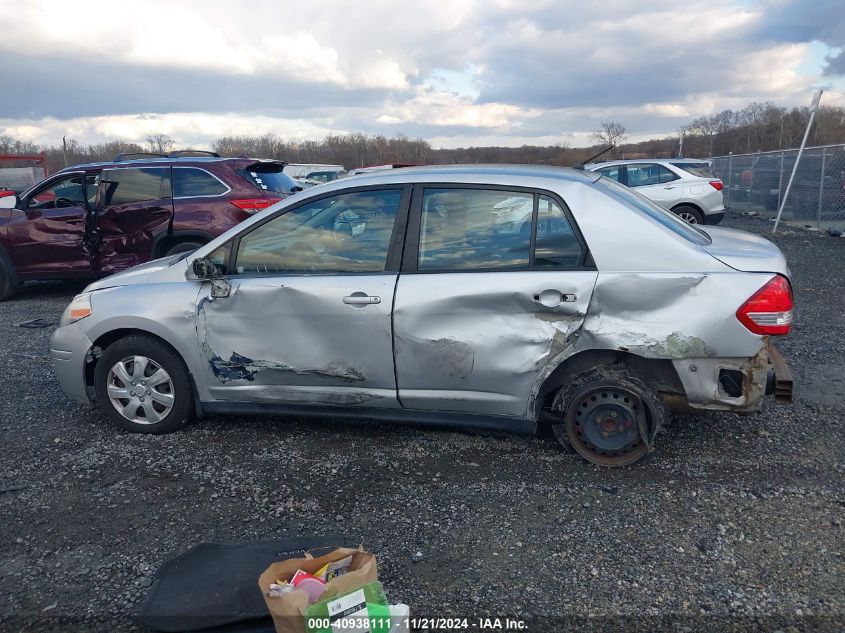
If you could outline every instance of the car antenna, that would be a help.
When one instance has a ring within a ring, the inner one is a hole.
[[[589,163],[611,150],[616,146],[612,144],[607,147],[598,153],[572,167],[575,169],[585,170],[584,169],[585,164]]]

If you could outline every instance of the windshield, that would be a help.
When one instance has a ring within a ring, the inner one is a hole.
[[[711,244],[711,239],[706,233],[681,219],[675,214],[633,190],[609,178],[603,176],[594,183],[606,193],[629,207],[632,207],[667,228],[691,242],[701,245]]]

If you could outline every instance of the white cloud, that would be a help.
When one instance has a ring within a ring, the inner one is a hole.
[[[628,126],[632,138],[674,133],[681,124],[696,116],[769,99],[781,105],[804,104],[817,84],[841,89],[826,96],[826,104],[841,100],[842,84],[821,76],[824,54],[808,67],[808,38],[817,32],[836,33],[844,20],[832,11],[803,11],[798,0],[689,0],[680,11],[675,0],[656,0],[633,9],[628,0],[591,3],[580,0],[415,0],[369,0],[366,4],[334,0],[296,4],[267,0],[234,3],[229,0],[75,0],[0,0],[0,56],[16,60],[5,68],[13,78],[0,98],[1,132],[54,144],[66,133],[84,142],[118,138],[139,141],[152,132],[166,132],[183,143],[199,146],[220,135],[274,133],[293,138],[317,138],[331,131],[353,130],[420,135],[442,145],[491,143],[512,145],[561,141],[580,145],[601,120],[614,119]],[[67,69],[79,75],[57,92]]]
[[[39,144],[54,144],[64,136],[88,143],[119,139],[144,145],[149,134],[163,133],[172,137],[179,146],[208,149],[213,140],[222,136],[253,135],[272,133],[288,139],[317,139],[332,133],[343,133],[348,130],[322,126],[308,121],[231,113],[216,115],[201,113],[180,113],[176,114],[145,114],[91,117],[63,120],[52,118],[21,121],[0,119],[0,134]]]

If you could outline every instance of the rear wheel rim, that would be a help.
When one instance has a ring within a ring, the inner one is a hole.
[[[152,359],[142,355],[134,355],[123,358],[110,368],[107,378],[107,391],[109,400],[121,416],[132,423],[143,425],[150,425],[159,423],[169,415],[173,408],[176,396],[172,380],[167,371]]]
[[[640,397],[630,390],[616,386],[605,386],[591,389],[581,395],[571,403],[566,412],[566,424],[568,438],[574,449],[587,460],[602,466],[621,466],[635,462],[649,450],[641,435],[639,419],[642,414],[648,417],[650,412]]]
[[[698,219],[694,213],[687,211],[682,211],[678,213],[679,217],[685,221],[691,224],[698,224]]]

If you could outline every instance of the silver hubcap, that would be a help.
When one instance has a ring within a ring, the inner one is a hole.
[[[680,218],[687,222],[691,224],[697,224],[697,218],[692,214],[688,212],[681,212],[679,215]]]
[[[137,355],[124,358],[115,364],[109,371],[107,391],[111,403],[122,416],[133,423],[148,425],[157,423],[164,419],[173,408],[175,397],[172,380],[167,372],[152,360],[144,356]]]

